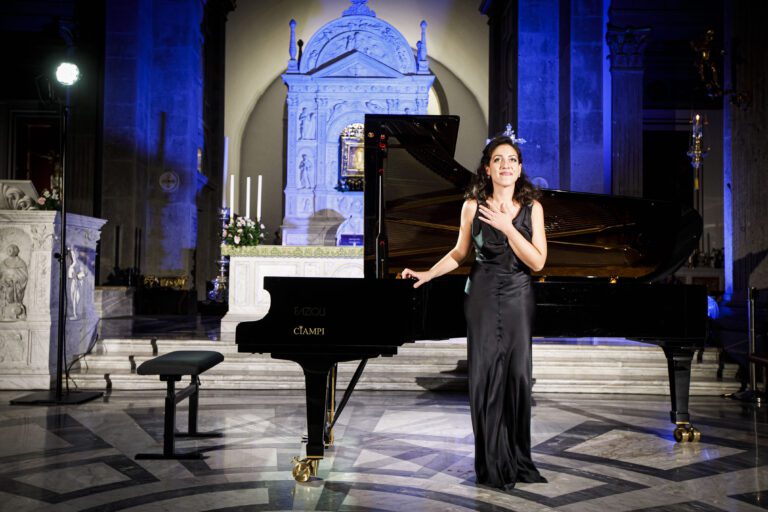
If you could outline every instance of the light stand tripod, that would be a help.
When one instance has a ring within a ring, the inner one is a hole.
[[[68,251],[66,244],[66,180],[70,101],[69,87],[79,78],[79,71],[74,64],[62,63],[56,71],[57,80],[66,87],[66,96],[65,103],[62,109],[62,153],[60,234],[60,250],[55,256],[59,263],[58,318],[56,381],[54,390],[32,393],[10,401],[11,405],[62,405],[83,403],[102,396],[103,392],[72,392],[63,390],[63,376],[65,361],[66,327],[66,258]]]

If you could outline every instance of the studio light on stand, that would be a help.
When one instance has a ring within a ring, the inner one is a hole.
[[[57,80],[65,89],[65,101],[61,105],[61,166],[61,194],[60,231],[59,235],[60,245],[60,251],[55,256],[59,264],[58,317],[58,324],[55,389],[47,391],[29,394],[11,401],[12,405],[62,405],[83,403],[102,396],[102,392],[73,392],[63,390],[63,376],[65,363],[66,329],[66,259],[69,252],[66,243],[66,202],[67,196],[66,185],[67,169],[70,103],[70,87],[76,83],[80,77],[79,68],[74,63],[63,62],[57,67],[55,75]]]

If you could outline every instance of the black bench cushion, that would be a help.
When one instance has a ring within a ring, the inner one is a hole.
[[[157,357],[142,363],[137,369],[137,373],[141,375],[198,375],[202,373],[223,361],[224,357],[219,352],[211,351],[175,351]]]

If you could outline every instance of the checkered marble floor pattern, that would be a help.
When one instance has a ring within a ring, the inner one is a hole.
[[[768,412],[722,398],[695,398],[690,407],[695,426],[703,432],[701,443],[675,444],[668,419],[669,402],[663,397],[588,395],[538,395],[533,413],[534,458],[549,484],[520,484],[510,493],[475,485],[473,469],[473,442],[467,398],[461,394],[404,392],[357,392],[352,398],[335,430],[336,443],[321,463],[318,478],[299,484],[291,478],[291,457],[301,454],[301,437],[304,432],[304,398],[301,392],[207,392],[202,384],[199,429],[222,431],[223,439],[177,440],[177,450],[200,449],[207,457],[198,461],[135,461],[136,452],[162,452],[163,391],[115,392],[102,400],[69,407],[26,407],[6,405],[23,392],[0,392],[0,509],[12,511],[259,511],[263,510],[382,511],[679,511],[760,510],[768,507]],[[186,402],[180,403],[177,425],[186,428]]]

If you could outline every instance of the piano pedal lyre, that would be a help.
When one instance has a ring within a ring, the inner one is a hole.
[[[678,423],[676,427],[673,432],[674,438],[678,443],[683,442],[699,442],[701,438],[701,432],[689,423]]]
[[[291,462],[295,465],[292,470],[292,475],[297,482],[306,482],[313,476],[317,476],[317,472],[320,459],[316,458],[308,458],[300,459],[297,457],[293,457]]]

